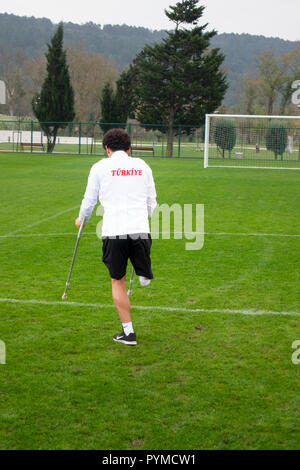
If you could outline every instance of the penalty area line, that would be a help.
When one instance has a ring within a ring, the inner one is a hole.
[[[176,307],[160,306],[153,306],[131,305],[132,309],[159,311],[179,312],[194,313],[209,313],[232,314],[237,314],[254,316],[259,315],[300,316],[300,312],[275,311],[248,309],[231,309],[209,308],[189,308],[177,306]],[[115,306],[110,304],[94,303],[84,303],[72,301],[50,301],[34,299],[24,299],[4,298],[0,298],[0,303],[27,304],[54,306],[65,306],[97,308],[110,308],[115,309]]]

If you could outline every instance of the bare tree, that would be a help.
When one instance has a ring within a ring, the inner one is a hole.
[[[1,79],[6,83],[7,103],[4,108],[10,116],[19,115],[24,115],[26,107],[26,76],[24,68],[26,57],[22,49],[15,50],[0,48],[0,71]]]
[[[80,45],[76,45],[72,44],[68,49],[67,55],[71,80],[75,95],[75,101],[76,119],[80,121],[94,121],[98,120],[101,114],[101,104],[102,90],[106,82],[110,82],[114,86],[116,80],[119,74],[115,66],[106,58],[98,54],[93,54],[89,53]],[[32,97],[41,90],[41,87],[46,76],[46,59],[44,55],[37,58],[27,58],[22,50],[11,50],[0,48],[0,71],[1,79],[5,82],[7,91],[7,105],[1,105],[1,110],[12,116],[17,115],[19,116],[32,115],[32,109],[31,105]]]
[[[292,87],[292,83],[296,80],[300,78],[300,48],[297,48],[290,52],[291,53],[282,54],[281,59],[284,66],[286,70],[286,75],[285,80],[282,87],[281,94],[280,110],[279,113],[283,115],[285,114],[286,110],[290,107],[291,103],[291,98],[293,90]]]
[[[34,94],[40,90],[44,81],[46,77],[47,71],[46,67],[47,63],[45,55],[35,58],[31,58],[27,60],[25,65],[26,69],[26,74],[30,80],[29,86],[30,90]]]
[[[286,69],[285,65],[280,58],[276,58],[271,51],[265,51],[260,57],[258,63],[259,73],[259,77],[261,81],[261,85],[260,85],[262,93],[265,98],[266,102],[266,113],[269,115],[273,114],[276,101],[284,83],[286,79]]]
[[[275,57],[270,51],[266,51],[258,60],[258,75],[245,74],[241,79],[239,99],[241,110],[247,114],[259,114],[263,113],[270,114],[277,112],[281,115],[290,114],[294,114],[291,104],[292,86],[293,81],[300,78],[300,46],[289,53],[282,53],[279,57]]]
[[[103,86],[108,82],[114,83],[118,76],[118,72],[115,66],[106,58],[98,54],[87,53],[81,45],[73,46],[68,49],[67,55],[72,85],[75,93],[75,101],[76,119],[80,121],[95,121],[99,119],[101,112],[101,101]]]
[[[256,77],[251,77],[245,74],[241,79],[240,88],[240,96],[241,102],[242,112],[250,115],[255,113],[255,106],[260,95],[260,90],[261,84],[260,80]]]

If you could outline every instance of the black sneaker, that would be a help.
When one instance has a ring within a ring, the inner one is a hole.
[[[113,338],[114,341],[122,343],[128,345],[135,345],[137,344],[136,337],[136,333],[130,333],[129,335],[125,335],[124,331],[122,331],[122,333],[114,335]]]

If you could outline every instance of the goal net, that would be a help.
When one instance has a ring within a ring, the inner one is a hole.
[[[204,161],[204,167],[270,168],[285,169],[300,169],[300,116],[277,116],[209,114],[206,115],[205,136]]]

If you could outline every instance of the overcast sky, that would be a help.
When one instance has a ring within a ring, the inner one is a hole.
[[[164,9],[176,4],[178,0],[52,0],[48,2],[41,0],[1,0],[0,7],[0,13],[11,13],[21,16],[33,16],[37,18],[48,18],[55,23],[61,21],[81,24],[91,21],[97,24],[125,24],[135,26],[142,26],[152,29],[171,29],[172,25],[164,14]],[[209,23],[209,29],[215,29],[220,33],[224,32],[245,33],[275,37],[292,40],[300,40],[300,0],[200,0],[200,4],[207,6],[202,20]]]

